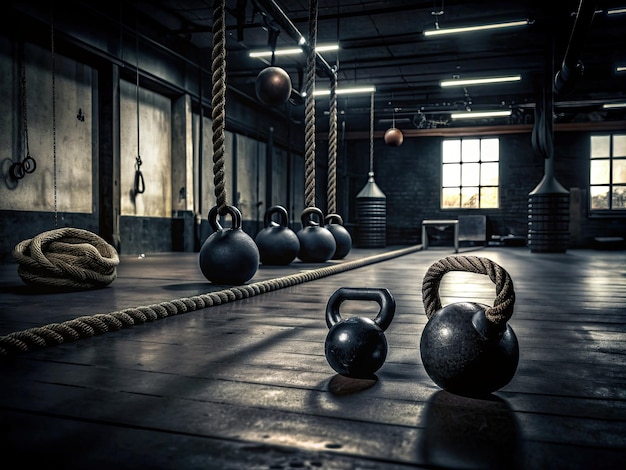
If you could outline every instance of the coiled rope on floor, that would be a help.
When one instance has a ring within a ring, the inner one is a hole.
[[[43,232],[30,239],[24,240],[16,245],[12,253],[18,264],[18,274],[25,283],[38,286],[69,289],[89,289],[105,287],[116,279],[119,260],[118,252],[111,245],[94,233],[83,229],[68,227]]]
[[[176,315],[223,304],[307,282],[398,257],[421,250],[421,244],[399,249],[357,260],[344,262],[290,275],[249,284],[227,288],[220,291],[144,306],[129,308],[109,313],[83,316],[60,323],[55,323],[12,333],[0,337],[0,357],[6,357],[18,353],[28,352],[35,349],[57,345],[141,324]]]

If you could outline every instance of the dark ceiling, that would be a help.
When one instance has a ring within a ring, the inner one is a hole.
[[[618,72],[615,67],[626,65],[626,14],[608,14],[609,9],[626,7],[626,0],[611,0],[595,2],[570,0],[558,2],[547,0],[508,1],[496,0],[317,0],[316,45],[339,43],[339,51],[319,53],[315,90],[330,88],[332,69],[337,68],[338,90],[356,85],[374,85],[375,130],[391,127],[393,121],[399,129],[418,129],[475,125],[532,124],[536,105],[546,97],[553,99],[555,122],[626,121],[625,109],[605,110],[602,103],[626,101],[626,72]],[[298,35],[308,39],[310,34],[309,0],[226,0],[226,81],[228,86],[258,102],[254,86],[258,73],[271,64],[270,59],[249,58],[248,52],[268,48],[272,38],[276,40],[276,49],[295,46]],[[136,12],[140,32],[151,40],[194,60],[206,60],[202,67],[209,71],[213,38],[213,2],[209,0],[162,0],[123,2],[117,7]],[[304,105],[299,93],[304,90],[307,52],[296,56],[276,56],[275,64],[289,73],[293,87],[292,100],[275,108],[279,112],[304,115]],[[348,130],[370,131],[370,94],[338,95],[338,111]],[[432,29],[484,24],[514,20],[529,20],[527,25],[498,30],[439,36],[426,36],[423,31]],[[440,82],[446,79],[462,79],[521,73],[522,81],[505,84],[442,88]],[[552,83],[564,60],[574,65],[579,61],[583,64],[583,75],[566,83],[571,90],[552,91]],[[452,121],[450,113],[467,110],[512,109],[511,117]],[[323,133],[328,127],[329,97],[316,97],[316,127]],[[103,2],[88,2],[95,9],[105,8]]]
[[[626,14],[608,15],[608,9],[626,6],[626,0],[599,2],[579,2],[475,0],[466,1],[366,0],[318,0],[316,45],[339,43],[339,51],[320,53],[315,89],[329,89],[332,68],[337,68],[337,89],[358,85],[376,86],[374,111],[376,127],[420,128],[451,127],[450,111],[512,108],[512,117],[466,121],[462,125],[533,123],[535,102],[542,99],[542,90],[548,89],[564,60],[582,61],[583,76],[567,84],[572,89],[553,94],[555,118],[562,121],[599,121],[625,118],[623,111],[602,110],[602,103],[626,100],[626,72],[616,72],[617,65],[626,65]],[[310,38],[310,3],[305,0],[240,0],[226,2],[227,66],[227,84],[255,98],[256,75],[272,62],[247,56],[250,50],[268,49],[272,37],[276,38],[276,48],[296,46],[296,33]],[[213,6],[211,1],[164,0],[139,4],[138,8],[180,38],[190,42],[209,56],[212,45]],[[369,130],[370,94],[360,95],[338,95],[338,110],[351,130]],[[530,24],[501,30],[428,37],[422,33],[429,29],[461,26],[527,19]],[[470,78],[521,73],[522,81],[505,84],[442,88],[439,81],[454,78]],[[295,92],[304,90],[307,53],[294,57],[276,56],[275,64],[289,73]],[[329,107],[328,97],[316,97],[317,127],[324,127],[324,119],[319,119]],[[299,106],[293,101],[284,106]]]

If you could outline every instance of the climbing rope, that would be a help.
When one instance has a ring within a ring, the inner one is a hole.
[[[305,101],[305,203],[306,207],[314,207],[316,203],[315,198],[315,163],[315,100],[314,96],[315,86],[315,75],[317,24],[317,0],[311,0],[309,12],[309,33],[308,52],[305,73],[305,90],[306,94]]]
[[[96,234],[82,229],[66,227],[44,232],[31,239],[24,240],[15,246],[13,254],[18,263],[18,274],[25,283],[39,286],[70,289],[89,289],[105,287],[116,278],[116,268],[119,263],[118,253],[114,248]]]
[[[337,75],[335,70],[333,76],[331,85],[330,102],[329,135],[328,166],[327,203],[327,213],[332,214],[337,213],[336,204],[336,188],[337,184],[336,177],[337,145],[337,97],[336,93],[337,83]]]
[[[214,9],[213,16],[213,38],[212,61],[212,124],[213,134],[212,138],[213,146],[213,168],[216,202],[218,209],[218,214],[223,215],[227,213],[227,208],[225,181],[225,108],[226,84],[225,14],[224,0],[215,0],[213,4]]]
[[[496,298],[493,306],[486,309],[485,316],[491,322],[497,325],[506,323],[512,316],[515,297],[512,278],[501,266],[486,258],[474,256],[449,256],[434,263],[428,270],[424,278],[422,288],[422,294],[425,311],[429,320],[434,313],[442,308],[438,290],[443,275],[451,271],[463,271],[488,275],[496,287]]]
[[[219,291],[186,298],[181,298],[157,304],[126,309],[105,314],[98,314],[90,316],[83,316],[61,323],[54,323],[8,334],[0,337],[0,357],[5,357],[9,355],[64,343],[133,326],[176,315],[227,303],[307,282],[398,257],[420,250],[420,244],[348,262],[345,262],[308,271],[226,289]]]

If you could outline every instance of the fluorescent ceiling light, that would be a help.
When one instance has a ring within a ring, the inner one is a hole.
[[[617,66],[616,69],[617,72],[625,72],[626,70],[626,66]]]
[[[513,76],[491,77],[472,79],[455,79],[443,81],[439,82],[441,87],[458,86],[462,86],[484,84],[488,84],[508,82],[517,81],[521,80],[521,75],[515,75]]]
[[[451,116],[452,119],[463,119],[472,118],[495,117],[503,117],[511,115],[511,110],[503,110],[501,111],[494,111],[476,112],[472,112],[452,113]]]
[[[626,102],[622,102],[624,103],[609,103],[603,104],[603,108],[606,109],[625,108],[626,108]]]
[[[607,12],[607,15],[626,14],[626,7],[622,7],[624,8],[617,8],[607,9],[606,14]]]
[[[303,49],[299,47],[294,48],[289,48],[277,49],[273,52],[275,56],[300,54],[305,53]],[[249,57],[253,58],[272,57],[272,51],[268,50],[263,50],[261,51],[253,51],[249,53]],[[327,45],[318,45],[316,48],[316,52],[326,52],[340,49],[338,44],[329,44]]]
[[[371,93],[375,92],[376,90],[374,86],[364,86],[360,87],[343,88],[339,87],[335,90],[337,95],[346,94]],[[330,95],[330,90],[315,90],[314,96],[323,96]]]
[[[505,28],[521,26],[530,24],[530,20],[519,20],[519,21],[515,21],[482,25],[464,27],[450,28],[437,29],[431,30],[427,30],[423,32],[424,36],[428,36],[459,33]]]

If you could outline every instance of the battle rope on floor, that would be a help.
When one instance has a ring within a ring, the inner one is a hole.
[[[181,298],[152,305],[135,307],[113,312],[80,317],[60,323],[55,323],[11,333],[0,337],[0,357],[4,357],[17,353],[28,352],[34,349],[52,346],[113,331],[163,318],[223,304],[311,281],[350,270],[388,260],[421,250],[422,245],[415,245],[356,260],[344,262],[290,275],[249,284],[232,287],[218,291],[185,298]]]

